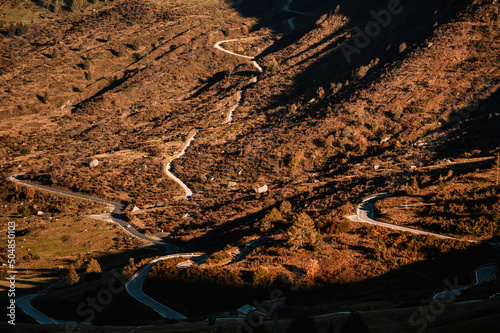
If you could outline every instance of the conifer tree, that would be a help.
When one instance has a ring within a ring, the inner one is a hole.
[[[87,265],[86,273],[101,273],[102,271],[102,270],[97,260],[93,258],[94,259],[91,259],[88,266]]]
[[[279,210],[275,208],[273,208],[262,220],[260,224],[260,231],[262,232],[266,232],[272,228],[274,223],[281,222],[282,220],[282,216]]]
[[[310,216],[305,213],[301,213],[295,221],[291,228],[289,229],[288,236],[289,237],[288,242],[292,249],[298,249],[310,245],[314,246],[316,243],[319,236],[315,226],[314,222]]]
[[[71,264],[69,268],[69,271],[66,277],[67,281],[67,285],[73,285],[78,283],[80,278],[73,264]]]

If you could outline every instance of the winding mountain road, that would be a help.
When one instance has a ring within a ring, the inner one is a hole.
[[[499,269],[498,264],[494,263],[484,265],[476,268],[474,273],[475,275],[475,283],[469,286],[465,286],[465,287],[452,290],[448,290],[440,292],[433,296],[433,299],[448,299],[453,298],[460,295],[462,291],[473,287],[486,282],[496,281],[498,277],[497,277]]]
[[[54,193],[91,201],[98,203],[103,203],[113,207],[113,209],[109,215],[91,215],[90,217],[104,221],[116,223],[122,227],[124,231],[135,237],[149,242],[155,245],[163,248],[169,253],[175,253],[180,249],[175,245],[169,244],[161,240],[147,236],[141,233],[126,221],[123,219],[122,214],[126,206],[124,204],[88,196],[58,189],[30,182],[31,181],[23,180],[22,178],[25,173],[19,173],[6,178],[9,180],[48,191]]]
[[[364,199],[362,201],[357,207],[357,214],[348,217],[351,221],[366,223],[379,226],[396,230],[404,232],[409,232],[415,234],[425,235],[432,236],[443,239],[461,240],[461,239],[454,237],[443,235],[436,233],[424,231],[412,228],[406,227],[384,222],[374,220],[374,206],[376,201],[388,197],[392,195],[388,193],[378,193],[380,194],[375,194]]]
[[[172,179],[182,187],[185,192],[185,194],[182,198],[186,199],[190,199],[192,197],[193,193],[189,187],[178,178],[170,171],[172,162],[177,159],[184,155],[187,149],[193,141],[197,133],[194,133],[188,140],[185,145],[181,152],[173,158],[168,162],[165,168],[165,174]]]
[[[234,39],[223,40],[214,44],[214,48],[231,55],[251,60],[252,65],[262,74],[263,70],[256,60],[257,56],[253,57],[236,53],[223,48],[221,45],[225,43],[248,40],[254,38],[252,37],[248,38]],[[227,117],[223,124],[231,123],[234,111],[240,106],[242,100],[242,96],[245,91],[238,91],[237,96],[238,102],[230,109]],[[283,10],[296,14],[303,15],[308,15],[305,13],[299,12],[290,9],[290,6],[293,2],[293,0],[288,0],[286,5],[284,6]],[[291,30],[293,32],[296,28],[293,22],[294,18],[291,18],[287,20]]]
[[[167,253],[174,253],[179,251],[179,247],[145,235],[139,232],[121,217],[126,206],[123,204],[61,190],[33,183],[22,179],[23,174],[19,173],[8,177],[9,180],[49,191],[55,193],[113,206],[111,214],[105,217],[93,215],[92,217],[100,220],[117,223],[128,233],[133,236],[142,239],[162,248],[166,249]],[[143,304],[151,308],[164,318],[180,320],[187,320],[185,316],[164,305],[145,294],[142,289],[145,278],[154,266],[160,261],[178,257],[187,258],[201,257],[200,254],[186,253],[188,254],[172,254],[152,260],[126,282],[126,290],[130,295]],[[353,221],[371,224],[400,231],[437,237],[437,238],[458,240],[458,238],[396,225],[374,220],[374,202],[390,195],[386,193],[380,193],[366,198],[358,205],[356,215],[348,217]],[[21,310],[41,324],[60,324],[63,323],[47,316],[32,306],[31,301],[38,296],[47,292],[65,280],[62,280],[56,284],[39,293],[20,297],[16,300],[16,304]],[[183,198],[188,199],[192,197],[193,193],[190,188],[171,172],[171,165],[173,161],[183,156],[197,134],[195,132],[186,142],[181,152],[171,159],[165,166],[165,174],[182,187],[185,193]],[[215,44],[214,48],[231,55],[251,60],[252,64],[260,73],[264,72],[255,57],[239,54],[225,49],[221,46],[226,43],[246,40],[251,38],[233,39],[219,41]],[[476,269],[476,284],[496,279],[498,267],[487,266]],[[241,104],[244,91],[237,91],[237,102],[230,110],[224,123],[231,123],[234,112]],[[294,0],[288,0],[283,10],[294,14],[303,15],[308,14],[289,9]],[[458,290],[447,291],[448,294],[439,293],[433,298],[442,298],[451,293],[455,295],[468,287]],[[248,245],[249,251],[268,236],[264,236]],[[291,31],[297,30],[293,22],[294,18],[289,18],[287,21]],[[248,251],[243,251],[235,261],[244,260]]]
[[[116,223],[122,227],[124,231],[135,237],[149,242],[156,246],[160,247],[168,253],[174,253],[178,251],[179,247],[151,237],[142,234],[121,217],[122,213],[126,206],[123,204],[101,199],[70,192],[30,182],[22,179],[24,173],[18,173],[11,176],[7,177],[8,180],[48,191],[54,193],[105,204],[113,207],[112,212],[108,215],[92,215],[90,217],[104,221]],[[60,324],[62,323],[45,315],[40,311],[36,309],[31,305],[31,301],[40,295],[44,294],[55,288],[64,284],[66,279],[63,279],[39,293],[22,296],[16,299],[16,306],[29,316],[33,318],[40,324]]]
[[[284,7],[284,11],[300,15],[309,15],[307,14],[302,12],[296,11],[290,9],[290,6],[293,2],[293,0],[288,0],[287,4]],[[293,22],[295,18],[289,18],[287,21],[287,22],[290,27],[291,31],[297,30],[296,29],[295,25]]]
[[[240,41],[251,39],[254,39],[252,38],[244,38],[240,39],[234,39],[224,40],[220,41],[213,45],[217,49],[228,54],[252,60],[251,62],[254,67],[260,72],[264,72],[263,71],[262,67],[258,64],[254,57],[240,54],[224,49],[221,45],[222,44],[231,42]]]
[[[151,261],[149,263],[136,273],[127,281],[125,286],[128,293],[137,300],[143,304],[151,308],[158,313],[164,318],[179,320],[185,320],[188,318],[169,308],[145,294],[142,289],[144,283],[144,279],[154,266],[160,261],[179,257],[184,258],[189,258],[200,257],[204,254],[190,254],[173,254],[158,258]]]
[[[288,12],[289,12],[301,15],[308,15],[308,14],[301,12],[293,10],[290,9],[290,6],[293,2],[293,0],[287,0],[287,4],[285,5],[283,9]]]
[[[62,323],[46,315],[40,311],[36,309],[31,305],[31,301],[37,297],[44,294],[42,293],[38,293],[36,294],[32,294],[20,297],[16,299],[16,306],[20,309],[27,315],[31,317],[36,320],[40,324],[60,324]]]

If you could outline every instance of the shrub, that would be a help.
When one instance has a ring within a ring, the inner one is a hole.
[[[345,233],[351,230],[352,226],[352,225],[349,220],[344,220],[340,221],[336,220],[327,226],[326,231],[327,233],[334,234],[338,234]]]
[[[142,60],[142,56],[141,54],[136,52],[137,53],[133,53],[132,56],[132,58],[136,61],[140,60],[141,58]]]
[[[403,109],[401,107],[397,107],[394,113],[394,119],[396,119],[396,120],[400,118],[401,117],[403,113]]]
[[[15,27],[14,23],[11,23],[8,29],[7,36],[10,38],[14,37],[14,36],[16,33],[16,25]]]
[[[116,55],[119,57],[123,57],[125,53],[124,45],[120,43],[118,46],[118,48],[116,52]]]
[[[35,193],[35,189],[33,187],[29,187],[26,191],[26,197],[30,200],[32,200],[34,197]]]
[[[405,44],[404,42],[400,44],[399,49],[399,53],[404,53],[402,52],[406,51],[407,47],[406,42]]]
[[[27,155],[31,153],[31,149],[30,147],[26,147],[21,150],[21,155]]]
[[[41,99],[40,97],[42,103],[47,104],[49,99],[49,96],[47,90],[41,97]]]
[[[339,83],[332,82],[330,85],[330,88],[332,92],[332,94],[335,94],[342,89],[343,85],[343,84],[339,82]]]
[[[232,258],[232,254],[230,250],[221,250],[223,251],[216,252],[210,255],[210,257],[206,260],[206,264],[210,265],[214,265],[223,263],[231,260]]]
[[[380,235],[376,240],[374,248],[375,254],[375,258],[379,261],[385,260],[386,258],[386,256],[385,251],[388,249],[384,240]]]
[[[132,49],[132,50],[136,51],[139,50],[140,46],[139,42],[137,41],[139,40],[134,40],[134,41],[131,47]]]
[[[366,75],[370,68],[369,66],[360,66],[353,74],[353,76],[360,79],[364,77]]]
[[[253,285],[256,287],[269,287],[272,283],[272,278],[267,268],[261,266],[254,272],[253,277]]]
[[[83,6],[84,4],[84,0],[70,0],[69,3],[69,7],[72,12],[73,12],[80,10]]]
[[[284,214],[286,214],[290,212],[292,208],[292,204],[289,201],[285,200],[280,205],[280,212]]]
[[[27,216],[31,215],[31,211],[30,210],[27,206],[28,205],[23,205],[19,212],[22,218],[23,217],[29,217]]]
[[[267,70],[272,72],[276,70],[278,66],[278,62],[274,59],[272,59],[272,60],[268,62],[268,64],[266,68]]]
[[[320,26],[325,22],[328,17],[328,14],[323,14],[315,23],[316,26]]]
[[[312,279],[314,279],[319,268],[318,260],[317,259],[309,258],[306,262],[304,271],[305,271],[307,278]]]
[[[275,208],[273,208],[262,220],[260,224],[260,231],[262,232],[266,232],[272,228],[274,223],[281,222],[282,220],[282,216],[279,210]]]
[[[298,167],[304,155],[305,154],[301,151],[299,151],[292,157],[288,165],[290,169],[293,169]]]
[[[19,23],[15,29],[15,35],[17,36],[21,36],[27,33],[28,31],[28,26],[27,24]]]
[[[51,5],[49,6],[49,10],[53,12],[53,13],[57,13],[59,12],[61,8],[61,4],[60,0],[53,0]]]
[[[56,183],[57,181],[57,172],[54,170],[53,170],[50,175],[49,182],[51,185]]]
[[[319,99],[323,99],[325,96],[325,92],[323,87],[319,87],[316,92],[317,96]]]

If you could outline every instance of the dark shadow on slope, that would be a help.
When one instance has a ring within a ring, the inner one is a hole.
[[[116,78],[111,80],[109,84],[88,98],[75,105],[72,111],[74,113],[76,113],[83,108],[84,108],[86,103],[96,99],[108,92],[120,86],[126,82],[139,72],[136,70],[127,70],[122,78]]]
[[[297,17],[297,30],[289,34],[262,52],[259,58],[271,53],[287,50],[287,58],[282,58],[283,62],[296,57],[293,44],[317,28],[317,34],[322,34],[324,29],[315,24],[325,14],[333,14],[339,5],[338,15],[344,16],[347,23],[338,30],[325,35],[321,40],[307,49],[308,57],[299,62],[308,67],[294,78],[295,84],[284,96],[280,96],[275,102],[277,106],[292,97],[304,96],[308,98],[321,86],[327,86],[331,83],[343,83],[348,80],[352,83],[333,99],[343,99],[379,78],[383,69],[396,64],[403,59],[415,48],[419,46],[441,26],[456,19],[472,0],[458,0],[446,2],[438,2],[430,0],[420,1],[402,0],[398,2],[383,0],[369,1],[350,1],[344,0],[328,2],[297,0],[291,4],[290,9],[306,12],[311,15],[303,16],[287,12],[287,17]],[[236,8],[245,16],[258,15],[243,5]],[[269,21],[269,12],[260,11],[264,14],[259,20],[261,27]],[[362,66],[369,66],[367,73],[357,76],[352,73]],[[275,21],[287,2],[283,1],[278,5],[280,9],[272,15]],[[400,48],[405,43],[406,49]],[[321,50],[314,50],[321,45]],[[340,34],[344,37],[337,38]],[[400,5],[388,5],[396,3]]]
[[[462,110],[458,110],[451,115],[448,120],[436,133],[446,133],[444,142],[440,143],[436,143],[436,153],[438,159],[456,158],[465,154],[471,157],[491,156],[493,152],[499,152],[498,150],[500,139],[500,115],[498,107],[500,104],[500,89],[498,89],[484,100],[480,100],[476,103]],[[490,165],[495,161],[491,160]]]
[[[204,269],[195,269],[177,274],[168,268],[161,270],[170,273],[164,274],[160,273],[147,281],[144,290],[158,300],[175,306],[178,310],[191,315],[190,319],[202,320],[204,315],[214,315],[227,311],[235,311],[237,307],[255,300],[262,300],[269,296],[271,290],[280,290],[284,295],[290,308],[314,308],[320,304],[328,304],[320,309],[316,308],[314,315],[340,311],[352,308],[357,308],[364,311],[425,306],[431,304],[433,295],[447,288],[462,287],[474,283],[474,269],[479,265],[495,262],[497,253],[487,245],[479,245],[463,250],[453,250],[449,252],[441,252],[441,247],[446,248],[451,242],[416,237],[421,247],[420,252],[428,257],[421,261],[401,266],[377,277],[361,279],[357,282],[348,282],[355,277],[343,277],[335,274],[318,276],[309,288],[295,290],[287,279],[276,278],[270,286],[248,287],[252,282],[252,272],[242,271],[240,277],[247,283],[247,287],[238,282],[234,282],[231,274],[204,274]],[[498,281],[484,286],[487,290],[479,294],[473,291],[462,298],[452,300],[446,304],[480,298],[484,301],[469,309],[469,315],[477,316],[487,309],[488,314],[499,312],[491,307],[492,301],[483,299],[499,291]],[[415,331],[408,319],[414,310],[409,310],[403,318],[398,318],[398,323],[406,330]],[[284,265],[289,271],[300,275],[302,268],[289,265]],[[292,313],[285,309],[279,316],[289,317]],[[440,318],[429,325],[439,326],[444,318]],[[390,259],[382,259],[382,264],[388,264]],[[372,256],[361,251],[360,256]],[[188,278],[178,278],[183,274]],[[447,313],[454,313],[450,308]],[[397,246],[392,249],[397,252]],[[276,245],[263,243],[268,246]]]
[[[205,80],[203,80],[204,85],[195,92],[190,98],[195,98],[212,87],[213,86],[224,79],[227,75],[227,71],[223,71],[216,73],[209,78]]]
[[[354,81],[355,84],[350,86],[345,93],[351,93],[378,79],[384,67],[390,66],[405,58],[414,48],[419,46],[441,26],[455,19],[472,1],[466,0],[461,0],[449,2],[421,1],[417,2],[406,0],[402,0],[400,6],[388,8],[388,1],[376,1],[366,5],[361,2],[341,1],[339,14],[344,15],[350,22],[341,30],[350,32],[353,37],[340,39],[332,44],[327,40],[339,32],[335,32],[321,41],[326,44],[324,49],[315,53],[309,60],[314,62],[310,65],[296,77],[294,89],[290,95],[297,94],[304,90],[339,82]],[[367,74],[352,74],[362,66],[369,66]],[[402,45],[407,45],[404,51]]]

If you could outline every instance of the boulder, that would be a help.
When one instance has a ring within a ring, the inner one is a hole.
[[[268,191],[268,186],[266,185],[262,185],[264,186],[257,187],[255,190],[256,193],[264,193]]]
[[[89,167],[91,168],[95,168],[97,165],[98,167],[99,161],[96,159],[92,159],[89,163]]]
[[[228,188],[234,187],[238,184],[237,183],[233,181],[229,181],[227,185]]]

